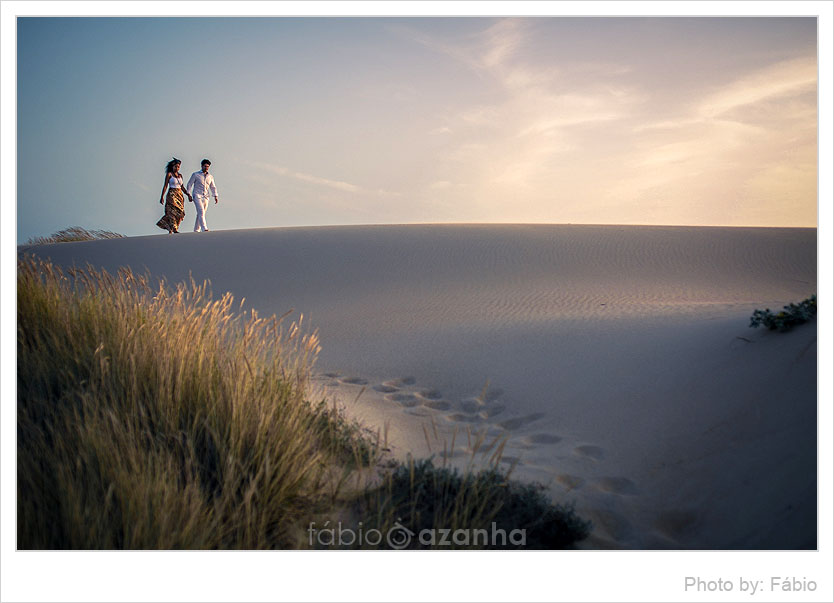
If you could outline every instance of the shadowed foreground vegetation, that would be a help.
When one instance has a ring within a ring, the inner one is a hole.
[[[569,508],[551,505],[537,486],[518,484],[494,468],[462,475],[424,461],[386,468],[382,463],[380,441],[323,401],[309,401],[308,379],[319,347],[315,333],[306,335],[300,325],[235,309],[230,293],[213,301],[207,283],[151,284],[150,279],[122,269],[115,275],[90,269],[65,272],[47,262],[24,257],[18,264],[18,319],[17,516],[19,549],[206,549],[310,548],[309,525],[347,516],[385,532],[400,522],[412,528],[479,529],[497,522],[504,529],[527,529],[527,548],[563,548],[588,535],[589,526]]]
[[[364,498],[364,524],[385,527],[383,532],[397,534],[396,525],[401,525],[412,533],[408,545],[397,548],[473,548],[509,548],[546,549],[565,548],[590,534],[590,523],[580,518],[570,505],[551,505],[544,492],[544,486],[537,484],[525,484],[507,478],[507,474],[493,466],[484,470],[462,474],[450,467],[435,467],[429,459],[398,466],[394,471],[386,475],[382,486],[368,492]],[[448,528],[447,543],[439,542],[443,535],[437,533],[436,526]],[[514,540],[513,530],[524,528],[523,540]],[[491,535],[503,533],[504,537]]]

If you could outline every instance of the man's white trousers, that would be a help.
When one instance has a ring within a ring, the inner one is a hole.
[[[206,223],[205,216],[209,202],[209,196],[204,196],[194,195],[193,200],[196,212],[196,217],[194,229],[194,232],[205,231],[209,230]]]

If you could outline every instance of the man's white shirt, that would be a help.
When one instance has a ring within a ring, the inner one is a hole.
[[[210,192],[214,197],[219,197],[215,183],[212,174],[206,174],[201,170],[193,173],[190,178],[185,188],[188,192],[193,188],[192,194],[197,197],[208,197]]]

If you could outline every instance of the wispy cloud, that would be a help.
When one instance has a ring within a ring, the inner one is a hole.
[[[799,100],[802,96],[815,92],[817,83],[817,68],[815,57],[805,57],[776,63],[740,77],[682,107],[679,117],[656,121],[647,121],[633,125],[633,131],[638,133],[654,130],[684,130],[704,123],[724,124],[729,128],[737,128],[739,124],[747,125],[751,130],[756,129],[756,122],[766,117],[778,117],[779,122],[790,118],[806,119],[816,117],[816,102],[814,98],[806,102]],[[771,108],[771,115],[766,115]]]
[[[397,195],[398,193],[381,189],[371,189],[344,181],[330,179],[293,170],[281,165],[276,165],[260,162],[252,162],[252,166],[283,176],[311,184],[343,192],[363,194]]]
[[[432,132],[454,133],[440,159],[455,164],[456,180],[475,185],[529,186],[549,173],[562,156],[581,144],[579,137],[571,132],[571,128],[600,126],[624,118],[635,104],[642,100],[631,87],[617,80],[629,72],[630,66],[578,60],[557,65],[535,63],[535,45],[541,42],[530,28],[531,21],[511,18],[497,21],[479,32],[459,38],[453,42],[437,39],[413,29],[398,29],[402,35],[464,66],[499,92],[491,101],[462,107]],[[567,77],[566,73],[583,73],[583,78]]]
[[[788,61],[780,62],[741,78],[705,98],[698,108],[698,115],[712,118],[724,116],[734,110],[779,97],[792,96],[817,90],[817,64],[813,56]]]
[[[481,64],[488,69],[504,69],[512,59],[514,55],[519,49],[523,42],[527,22],[516,19],[503,19],[483,32],[481,36],[485,47],[480,57]]]

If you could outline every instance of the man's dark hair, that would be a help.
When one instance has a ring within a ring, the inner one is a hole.
[[[201,166],[206,164],[211,165],[211,161],[208,159],[203,159],[201,162]]]

